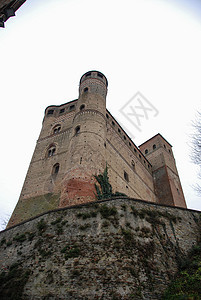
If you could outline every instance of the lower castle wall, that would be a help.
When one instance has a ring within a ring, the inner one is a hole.
[[[179,266],[185,259],[187,254],[200,238],[200,212],[174,207],[163,206],[143,201],[126,198],[121,198],[66,208],[44,214],[0,233],[0,289],[1,299],[113,299],[161,299],[163,293]]]

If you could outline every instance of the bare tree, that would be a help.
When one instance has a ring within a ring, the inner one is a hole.
[[[0,216],[0,231],[4,230],[6,227],[10,218],[11,214],[12,213],[8,213],[3,216]]]
[[[192,162],[198,166],[199,167],[198,176],[198,177],[201,181],[201,113],[199,112],[198,112],[195,120],[193,123],[194,132],[192,136],[192,149],[191,158]],[[199,184],[198,183],[195,187],[196,191],[200,194],[201,194],[201,185]]]

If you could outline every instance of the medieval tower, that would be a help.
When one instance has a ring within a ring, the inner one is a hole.
[[[171,146],[162,136],[158,134],[138,147],[133,142],[106,108],[106,99],[108,83],[106,78],[101,72],[91,71],[84,74],[81,78],[79,88],[79,96],[76,100],[57,106],[50,106],[46,108],[42,127],[24,183],[19,200],[9,222],[8,226],[14,225],[44,212],[58,208],[89,202],[96,200],[94,184],[96,180],[94,176],[103,172],[107,162],[110,182],[114,192],[118,191],[124,193],[130,197],[173,206],[186,207],[185,201]]]

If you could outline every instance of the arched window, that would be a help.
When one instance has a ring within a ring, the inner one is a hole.
[[[146,149],[145,152],[145,154],[148,154],[148,149]]]
[[[84,90],[84,92],[88,92],[88,87],[85,87]]]
[[[80,111],[84,110],[85,106],[83,103],[80,107]]]
[[[75,134],[81,133],[80,132],[80,126],[77,126],[75,129]]]
[[[56,151],[56,146],[55,145],[51,145],[48,149],[47,153],[47,157],[51,157],[51,156],[55,155]]]
[[[60,132],[61,130],[61,125],[59,124],[53,127],[53,134],[56,134]]]
[[[133,159],[131,162],[132,169],[135,170],[135,163]]]
[[[53,167],[52,171],[52,175],[57,174],[58,174],[60,166],[59,163],[56,163]]]
[[[156,149],[156,145],[154,143],[153,148],[153,150]]]

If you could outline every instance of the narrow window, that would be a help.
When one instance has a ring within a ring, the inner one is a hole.
[[[60,114],[65,112],[65,108],[60,109],[60,113],[59,111]]]
[[[88,92],[88,87],[85,87],[84,90],[85,93]]]
[[[97,77],[103,78],[103,75],[100,73],[96,74],[99,76]]]
[[[131,143],[129,141],[129,146],[131,146]]]
[[[129,179],[128,174],[125,170],[124,173],[124,178],[128,183],[129,181]]]
[[[156,145],[154,143],[153,148],[153,150],[156,149]]]
[[[75,129],[75,134],[81,133],[80,132],[80,126],[77,126]]]
[[[126,137],[124,135],[124,140],[126,140]]]
[[[109,119],[108,113],[107,115],[106,113],[106,118]]]
[[[91,72],[89,72],[84,76],[87,77],[91,76]]]
[[[121,133],[121,131],[118,127],[118,132]]]
[[[53,176],[54,174],[58,174],[60,166],[59,167],[59,163],[58,163],[54,165],[52,171]]]
[[[50,109],[49,111],[48,109],[47,115],[52,115],[54,112],[54,110]]]
[[[166,145],[164,143],[164,147],[166,150]]]
[[[148,154],[148,149],[146,149],[145,152],[145,154]]]
[[[80,111],[84,110],[85,106],[84,104],[80,106]]]
[[[112,125],[115,126],[114,120],[113,122],[112,120]]]
[[[138,152],[137,151],[134,147],[134,152]]]
[[[75,105],[71,105],[69,108],[70,111],[74,109],[75,107]]]

